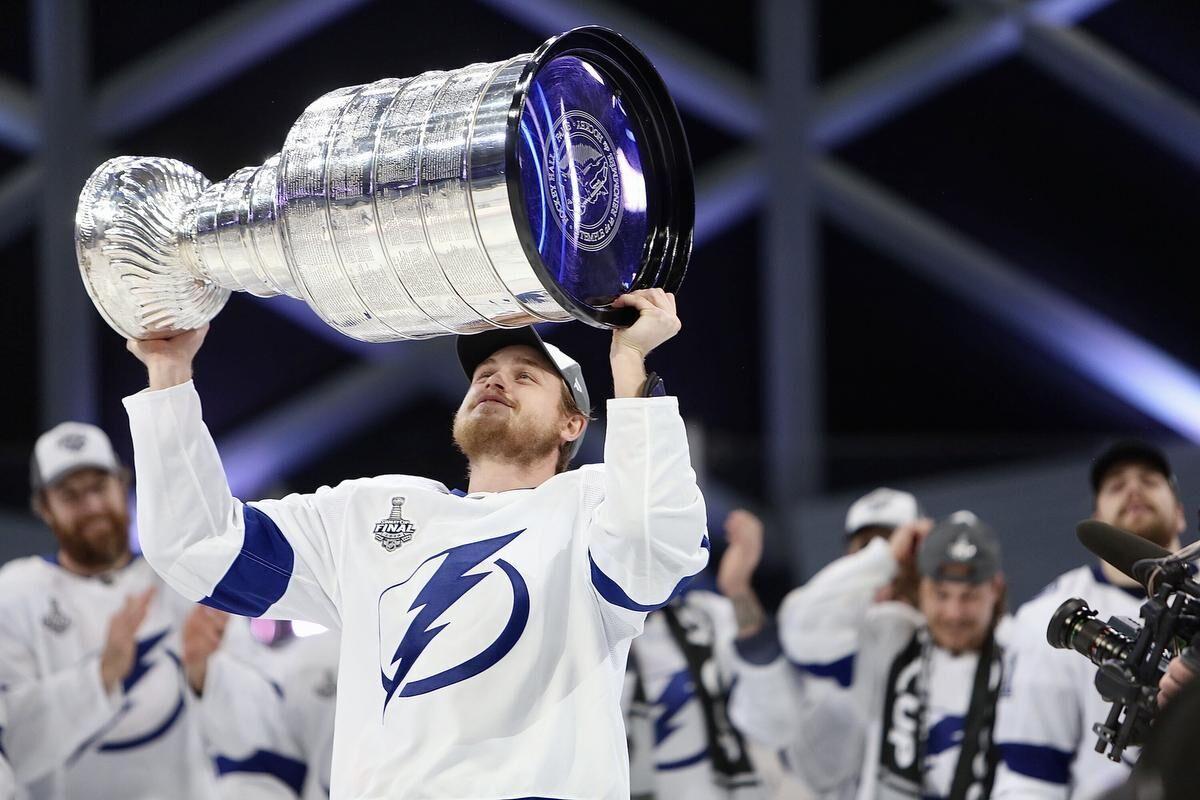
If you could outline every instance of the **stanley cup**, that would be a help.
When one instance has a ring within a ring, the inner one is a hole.
[[[499,62],[340,89],[321,96],[294,123],[278,155],[214,184],[187,164],[164,158],[119,157],[100,165],[83,188],[76,218],[77,256],[87,292],[106,321],[124,337],[161,338],[203,325],[220,311],[232,290],[302,299],[331,327],[358,340],[381,342],[578,319],[602,327],[628,325],[633,310],[610,308],[612,300],[630,290],[658,287],[674,292],[682,281],[691,249],[695,205],[691,166],[681,122],[661,78],[641,51],[610,30],[586,26],[552,38],[534,53]]]

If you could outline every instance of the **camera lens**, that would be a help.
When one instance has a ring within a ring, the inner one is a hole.
[[[1061,604],[1053,616],[1047,628],[1047,640],[1053,646],[1060,649],[1072,649],[1086,657],[1098,666],[1109,660],[1124,660],[1129,653],[1133,643],[1131,639],[1108,625],[1096,619],[1096,612],[1088,607],[1084,599],[1072,598]]]

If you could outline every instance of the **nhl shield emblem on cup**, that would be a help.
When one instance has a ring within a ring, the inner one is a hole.
[[[305,301],[328,325],[355,339],[382,342],[578,319],[603,328],[631,324],[637,312],[609,307],[617,295],[643,288],[679,289],[690,256],[694,221],[693,175],[681,121],[660,77],[645,56],[621,36],[602,27],[582,27],[552,38],[530,56],[334,90],[314,101],[293,125],[279,154],[215,184],[186,164],[166,158],[119,157],[97,167],[82,191],[76,219],[76,245],[81,274],[90,297],[108,324],[126,338],[161,338],[201,326],[218,313],[233,290],[266,297],[283,294]]]

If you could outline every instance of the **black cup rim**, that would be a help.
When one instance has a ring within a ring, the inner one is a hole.
[[[526,209],[526,196],[519,175],[519,130],[522,113],[532,81],[543,66],[555,58],[574,54],[599,64],[630,101],[630,110],[646,139],[644,167],[657,189],[646,193],[651,200],[647,212],[649,231],[634,289],[661,288],[669,292],[677,292],[685,276],[693,245],[695,218],[695,194],[692,165],[682,121],[663,80],[644,53],[621,35],[603,26],[583,26],[546,40],[531,57],[517,82],[508,117],[505,156],[511,214],[523,250],[544,288],[560,306],[580,320],[599,328],[629,327],[638,317],[635,309],[596,307],[577,301],[557,283],[538,250]]]

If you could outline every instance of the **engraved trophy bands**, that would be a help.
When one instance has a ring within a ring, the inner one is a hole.
[[[615,296],[651,286],[675,291],[682,281],[690,254],[694,221],[694,193],[690,160],[679,116],[659,75],[641,52],[607,28],[585,27],[554,37],[533,53],[504,61],[339,89],[318,98],[294,123],[279,154],[214,185],[187,164],[164,158],[119,157],[102,164],[82,190],[76,221],[77,255],[87,291],[106,321],[126,338],[161,338],[201,326],[219,312],[233,290],[303,299],[330,327],[364,341],[389,341],[578,319],[603,328],[632,324],[636,311],[609,307]]]

